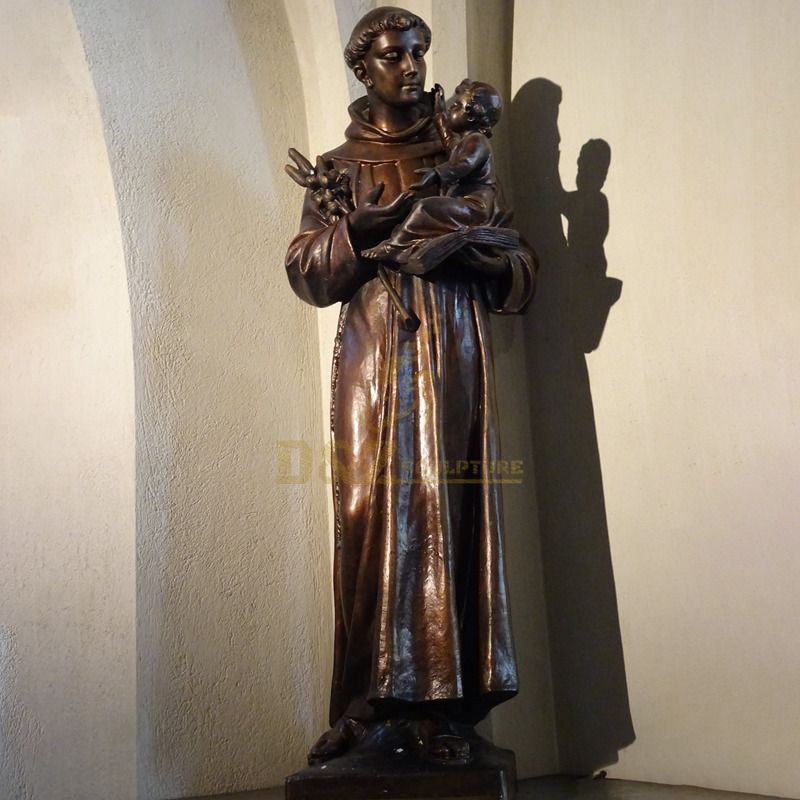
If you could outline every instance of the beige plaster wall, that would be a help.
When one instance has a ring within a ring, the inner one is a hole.
[[[314,162],[317,156],[339,145],[349,121],[348,104],[359,95],[358,83],[347,69],[342,56],[343,47],[355,22],[372,7],[368,0],[293,0],[285,4],[299,71],[297,86],[302,87],[306,138],[302,147],[294,140],[287,140],[284,144],[296,147]],[[321,488],[326,498],[327,528],[325,533],[330,559],[328,576],[332,575],[333,551],[333,507],[330,474],[330,412],[332,357],[340,307],[336,304],[314,311],[318,334],[317,349],[319,382],[321,387],[319,409],[321,423],[314,436],[305,437],[309,446],[313,479]],[[290,201],[299,221],[302,193],[297,186]],[[332,651],[325,662],[325,669],[332,669]],[[333,625],[333,608],[329,603],[329,624]],[[300,299],[292,294],[292,303],[302,305]],[[332,592],[329,576],[325,591]]]
[[[2,408],[3,476],[0,605],[0,793],[13,798],[134,797],[155,799],[280,784],[325,724],[330,663],[329,490],[317,449],[324,441],[333,311],[316,312],[293,297],[281,260],[299,217],[299,192],[281,171],[289,143],[313,154],[340,142],[353,89],[339,60],[342,38],[369,3],[362,0],[275,2],[72,2],[81,38],[64,0],[35,5],[8,0],[2,44],[0,135],[3,176]],[[793,477],[797,469],[797,253],[798,113],[797,4],[788,3],[523,2],[515,8],[512,91],[541,75],[561,85],[562,180],[571,190],[578,149],[597,135],[611,143],[609,272],[625,283],[599,349],[588,360],[636,742],[622,754],[612,776],[798,796],[798,551]],[[516,747],[522,775],[552,771],[555,751],[533,493],[507,493],[513,612],[526,680],[522,697],[495,713],[491,730],[497,741]],[[453,82],[461,63],[504,79],[504,64],[477,51],[469,27],[479,24],[475,4],[420,0],[413,6],[435,26],[431,78]],[[526,329],[506,320],[495,325],[505,453],[527,449],[530,401],[516,375]],[[300,441],[312,451],[311,475],[297,483],[280,483],[285,441]],[[329,38],[315,37],[309,23],[323,19]],[[330,113],[313,116],[319,97]]]
[[[796,221],[800,198],[800,116],[796,101],[800,90],[799,5],[793,2],[690,2],[526,0],[515,5],[514,92],[532,78],[544,76],[563,88],[560,116],[562,180],[572,190],[578,151],[587,138],[604,137],[613,148],[607,189],[612,218],[607,243],[608,273],[623,280],[621,301],[613,308],[600,348],[588,358],[636,743],[624,751],[611,776],[800,797],[800,605],[798,520],[800,325],[798,321],[800,228]]]
[[[0,43],[0,246],[2,257],[0,296],[0,637],[0,797],[9,800],[131,800],[135,795],[135,660],[133,355],[124,257],[113,187],[96,97],[76,26],[67,3],[51,0],[34,3],[10,0],[3,3]]]
[[[277,785],[304,761],[307,747],[326,722],[330,648],[330,609],[324,487],[318,482],[281,484],[278,473],[283,442],[321,439],[317,331],[314,311],[294,298],[284,274],[283,255],[299,219],[300,192],[282,172],[289,143],[306,148],[305,113],[299,73],[284,4],[255,2],[99,2],[76,0],[73,4],[100,101],[122,223],[133,313],[137,416],[137,674],[139,796],[151,800]]]

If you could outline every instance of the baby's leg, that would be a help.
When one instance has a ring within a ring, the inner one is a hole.
[[[455,232],[483,221],[476,218],[476,209],[462,198],[457,197],[435,196],[421,199],[415,203],[405,221],[394,228],[390,237],[371,249],[361,252],[364,257],[401,264],[406,263],[413,255],[413,249],[425,242],[443,235]]]

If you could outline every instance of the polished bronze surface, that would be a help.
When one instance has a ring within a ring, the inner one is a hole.
[[[348,169],[336,169],[331,162],[318,156],[316,167],[294,148],[289,148],[289,156],[295,162],[295,166],[286,164],[285,170],[298,184],[310,190],[310,195],[322,215],[328,223],[333,223],[355,210]],[[418,330],[419,320],[414,313],[405,307],[382,265],[377,265],[377,275],[400,317],[400,321],[403,328],[410,331]]]
[[[495,91],[484,84],[462,83],[448,111],[425,89],[425,54],[431,41],[427,24],[408,11],[379,7],[359,21],[345,51],[346,60],[366,89],[366,96],[351,104],[345,143],[318,159],[316,169],[302,157],[286,170],[307,187],[300,231],[287,250],[286,267],[291,286],[301,299],[318,306],[342,303],[334,353],[331,415],[335,520],[335,652],[330,711],[331,726],[310,752],[310,763],[320,763],[367,745],[387,723],[421,725],[419,758],[457,770],[474,763],[484,745],[470,728],[494,706],[517,693],[517,678],[504,568],[497,423],[488,313],[520,313],[533,294],[534,258],[508,224],[510,216],[497,185],[488,137],[501,107]],[[404,324],[403,309],[419,320],[415,330]]]
[[[501,227],[508,215],[500,204],[493,154],[488,138],[501,113],[502,101],[497,91],[489,84],[464,80],[458,87],[449,104],[444,104],[442,88],[436,85],[433,120],[449,157],[435,167],[416,170],[423,177],[409,188],[419,191],[430,186],[439,186],[439,194],[418,200],[406,219],[394,229],[391,236],[379,245],[362,251],[361,256],[393,264],[406,273],[420,275],[428,273],[465,246],[476,243],[511,249],[519,248],[519,238],[514,230]]]

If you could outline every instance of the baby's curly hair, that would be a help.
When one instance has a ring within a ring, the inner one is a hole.
[[[474,121],[476,125],[487,137],[491,137],[492,133],[491,128],[496,125],[500,118],[503,106],[502,99],[499,93],[494,87],[487,83],[477,81],[469,82],[465,80],[461,85],[465,85],[464,96],[470,108],[469,115],[470,119]]]
[[[422,31],[425,42],[426,50],[430,47],[431,39],[431,30],[422,18],[406,10],[395,7],[379,7],[365,15],[355,27],[344,51],[344,57],[347,65],[351,70],[366,56],[374,40],[387,31],[406,31],[413,28],[418,28]]]

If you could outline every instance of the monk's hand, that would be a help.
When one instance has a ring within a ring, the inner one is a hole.
[[[384,190],[384,183],[380,182],[371,189],[364,198],[348,216],[351,231],[357,239],[362,247],[370,246],[370,242],[374,243],[383,239],[390,230],[407,216],[413,202],[413,195],[411,191],[406,191],[402,193],[391,202],[385,205],[380,205],[379,200]]]
[[[421,179],[409,187],[410,190],[417,191],[424,189],[430,186],[440,184],[442,179],[436,169],[432,168],[422,168],[414,171],[418,174],[422,175]]]
[[[473,246],[468,246],[464,248],[469,266],[481,275],[487,278],[499,278],[506,274],[509,266],[508,261],[503,254]]]

